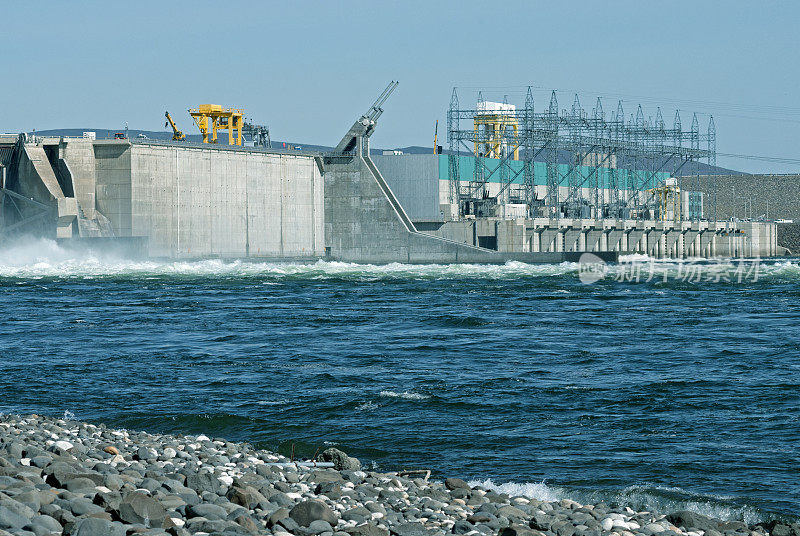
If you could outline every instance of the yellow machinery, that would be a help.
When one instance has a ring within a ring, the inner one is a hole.
[[[510,145],[514,145],[513,160],[519,160],[519,144],[509,143],[509,138],[517,139],[519,127],[515,114],[515,106],[504,103],[481,101],[478,105],[477,112],[474,117],[475,153],[480,156],[499,159],[506,158],[506,152]],[[507,132],[510,128],[512,133]]]
[[[677,180],[674,178],[668,178],[661,186],[648,190],[648,193],[652,194],[656,201],[656,205],[658,212],[657,216],[659,221],[667,221],[672,220],[677,222],[681,220],[681,198],[680,189],[677,185]]]
[[[175,123],[171,117],[168,111],[164,113],[167,120],[165,127],[170,125],[173,131],[173,136],[172,141],[184,141],[186,137],[184,133],[178,129]]]
[[[436,155],[437,154],[438,138],[438,118],[436,121],[435,130],[434,141],[433,150],[433,154]]]
[[[188,110],[203,135],[203,143],[218,143],[218,130],[227,130],[229,135],[229,145],[242,145],[243,110],[231,108],[224,108],[220,105],[208,104],[202,104],[196,109],[190,109]],[[236,132],[235,138],[234,131]]]

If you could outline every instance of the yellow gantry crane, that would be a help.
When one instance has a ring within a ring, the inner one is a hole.
[[[501,159],[510,156],[505,154],[509,149],[513,149],[513,160],[519,160],[519,145],[510,146],[509,139],[518,139],[519,127],[515,114],[516,106],[503,103],[480,101],[477,107],[477,112],[474,117],[475,153],[480,156]]]
[[[186,137],[184,133],[178,129],[175,123],[171,117],[168,111],[164,112],[167,120],[165,127],[170,125],[173,130],[173,141],[184,141]]]
[[[647,190],[653,197],[656,202],[656,207],[658,210],[657,219],[661,221],[668,221],[672,220],[678,223],[681,219],[681,191],[677,184],[677,179],[671,177],[665,180],[660,186]]]
[[[189,113],[192,117],[200,130],[203,137],[203,143],[218,143],[218,130],[228,130],[229,136],[229,144],[241,146],[242,142],[243,110],[231,108],[223,108],[222,106],[213,104],[202,104],[196,109],[188,109]]]

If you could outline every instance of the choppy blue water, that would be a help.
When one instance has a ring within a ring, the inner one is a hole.
[[[624,265],[612,266],[607,278],[588,286],[579,281],[577,265],[539,266],[360,266],[321,262],[310,266],[221,262],[144,262],[90,255],[82,260],[47,241],[0,252],[0,412],[62,414],[69,410],[76,418],[149,431],[212,434],[273,449],[308,456],[332,443],[381,469],[430,468],[439,476],[460,476],[543,498],[620,501],[639,507],[666,509],[685,507],[726,518],[754,521],[800,512],[800,269],[797,259],[763,261],[757,282],[681,281],[678,263],[658,263],[653,281],[614,281]]]

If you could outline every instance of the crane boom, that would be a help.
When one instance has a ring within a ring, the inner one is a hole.
[[[173,130],[173,141],[184,141],[186,137],[184,133],[178,129],[175,123],[171,117],[168,111],[166,111],[165,116],[167,120],[167,123],[165,123],[165,127],[169,125]]]

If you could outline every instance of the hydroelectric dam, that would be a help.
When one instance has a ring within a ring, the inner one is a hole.
[[[652,187],[653,211],[603,213],[582,206],[576,211],[554,212],[529,200],[526,205],[514,194],[514,181],[494,186],[485,179],[478,197],[467,180],[471,198],[447,197],[453,183],[440,159],[452,159],[453,155],[370,157],[370,140],[394,83],[356,120],[332,152],[314,152],[138,139],[96,139],[72,137],[0,136],[0,242],[18,237],[48,237],[67,244],[85,244],[98,248],[126,248],[147,257],[179,259],[218,258],[262,259],[309,262],[321,259],[360,263],[504,263],[512,260],[533,263],[576,261],[588,251],[607,261],[616,261],[622,253],[640,253],[662,258],[775,256],[783,253],[776,240],[776,224],[766,221],[710,221],[695,209],[693,217],[680,217],[696,199],[672,186]],[[510,161],[509,154],[480,154],[487,161]],[[567,199],[576,189],[556,184],[553,188]],[[481,116],[481,122],[492,116],[509,117],[495,112]],[[583,154],[583,163],[599,157]],[[536,186],[531,187],[531,200],[536,198]]]

